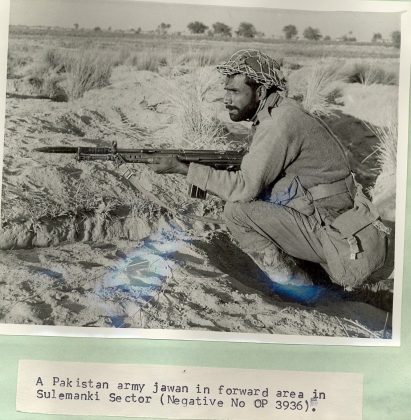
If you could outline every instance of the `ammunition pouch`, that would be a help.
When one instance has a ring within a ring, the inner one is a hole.
[[[322,226],[320,236],[327,265],[324,267],[334,282],[348,288],[352,288],[361,284],[375,271],[384,265],[387,253],[388,243],[387,235],[391,232],[382,222],[376,208],[363,194],[361,185],[357,185],[353,208],[345,212],[336,218],[330,223]]]
[[[345,287],[354,287],[362,283],[375,271],[384,265],[387,253],[389,229],[384,226],[376,208],[364,194],[361,185],[355,182],[351,173],[347,178],[333,183],[318,185],[308,189],[303,188],[297,176],[290,181],[284,178],[279,182],[288,183],[288,187],[281,186],[283,193],[273,192],[270,200],[275,204],[282,205],[293,209],[307,216],[315,216],[320,225],[320,239],[322,243],[326,263],[324,267],[334,282]],[[349,193],[353,200],[353,207],[334,218],[328,219],[321,217],[317,201],[343,193]],[[277,183],[274,190],[278,190],[279,183]]]

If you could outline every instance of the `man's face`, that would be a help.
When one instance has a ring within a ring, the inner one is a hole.
[[[229,112],[230,119],[235,122],[247,120],[253,117],[258,107],[259,99],[258,101],[256,90],[245,83],[245,75],[237,74],[233,76],[227,76],[225,84],[225,89],[226,93],[224,99],[224,103]]]

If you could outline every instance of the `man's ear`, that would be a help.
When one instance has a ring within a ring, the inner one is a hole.
[[[259,85],[261,86],[258,86],[256,91],[258,99],[260,101],[265,99],[267,95],[267,88],[263,85]]]

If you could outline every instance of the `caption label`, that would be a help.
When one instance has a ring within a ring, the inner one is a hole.
[[[362,416],[362,375],[349,373],[279,371],[215,368],[181,367],[169,366],[56,362],[23,360],[19,364],[16,407],[17,411],[48,414],[92,415],[192,419],[271,419],[360,420]]]

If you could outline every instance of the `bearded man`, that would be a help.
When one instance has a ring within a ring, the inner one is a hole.
[[[216,68],[226,77],[224,103],[232,121],[252,121],[253,138],[248,151],[244,157],[239,171],[218,170],[204,165],[193,163],[187,165],[175,159],[163,159],[151,166],[156,172],[185,174],[193,192],[206,191],[225,200],[224,218],[229,230],[242,249],[249,254],[274,282],[300,285],[309,283],[309,279],[296,267],[285,274],[278,269],[281,264],[280,254],[284,253],[296,258],[321,264],[327,271],[327,265],[320,234],[322,226],[353,207],[354,184],[349,165],[342,146],[324,123],[304,110],[300,104],[286,96],[286,81],[281,71],[279,62],[257,50],[239,50],[228,61]]]

